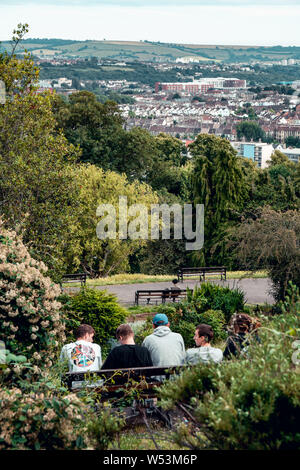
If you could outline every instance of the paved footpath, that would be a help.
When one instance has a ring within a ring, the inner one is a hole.
[[[260,278],[254,279],[250,278],[248,279],[244,279],[238,280],[238,279],[223,281],[215,280],[211,281],[223,286],[235,287],[239,286],[245,293],[246,302],[252,304],[264,304],[262,303],[274,304],[275,300],[270,293],[271,283],[269,279],[265,278]],[[136,290],[161,289],[170,288],[173,284],[170,282],[157,282],[155,283],[143,283],[116,285],[98,286],[95,288],[102,290],[106,289],[110,292],[115,294],[122,305],[134,305]],[[192,280],[186,280],[177,284],[180,288],[194,288],[199,282]],[[77,288],[69,288],[64,291],[75,291],[80,290]]]

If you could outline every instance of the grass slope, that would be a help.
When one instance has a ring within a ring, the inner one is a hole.
[[[180,44],[142,41],[138,42],[132,41],[78,41],[55,39],[26,39],[21,44],[18,50],[21,53],[25,48],[31,52],[43,49],[46,51],[55,51],[64,55],[84,57],[95,56],[99,58],[126,59],[130,59],[148,61],[152,61],[156,59],[174,59],[184,56],[192,56],[197,57],[201,60],[230,61],[241,60],[246,62],[252,59],[261,60],[280,60],[286,58],[300,58],[300,47],[282,47],[278,46],[274,47],[246,46],[215,45]],[[2,50],[5,49],[10,50],[11,48],[9,41],[3,41],[0,46]]]

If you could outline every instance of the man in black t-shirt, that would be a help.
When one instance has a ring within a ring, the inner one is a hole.
[[[116,369],[136,367],[145,367],[153,365],[150,354],[147,348],[141,346],[135,345],[133,331],[129,324],[121,324],[116,331],[116,337],[120,344],[120,346],[116,346],[109,354],[102,366],[102,369]]]

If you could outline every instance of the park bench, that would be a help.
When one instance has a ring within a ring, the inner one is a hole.
[[[226,267],[183,267],[178,270],[177,277],[178,275],[178,282],[180,279],[182,283],[183,282],[183,278],[186,277],[195,276],[199,276],[200,283],[201,281],[205,281],[206,275],[219,275],[221,276],[221,280],[226,280]]]
[[[117,370],[107,369],[98,371],[84,372],[73,372],[65,374],[63,380],[69,390],[76,393],[84,387],[92,387],[97,394],[100,402],[106,401],[113,398],[120,399],[127,392],[134,390],[138,392],[137,398],[133,399],[131,406],[123,408],[127,424],[131,421],[135,421],[141,418],[146,423],[147,417],[157,419],[161,421],[166,425],[172,427],[172,419],[169,413],[156,406],[156,399],[158,392],[156,388],[162,384],[165,377],[167,379],[179,372],[186,366],[166,367],[151,367],[145,367],[122,369]]]
[[[169,289],[149,290],[139,290],[135,292],[135,305],[139,305],[139,299],[146,299],[146,304],[149,306],[151,299],[156,299],[156,305],[158,299],[161,300],[161,303],[165,303],[167,299],[171,300],[171,301],[175,302],[181,298],[186,297],[187,291],[186,289],[178,289],[173,288]]]
[[[92,384],[96,379],[97,383],[102,380],[104,381],[104,385],[99,385],[95,384],[95,390],[100,391],[104,387],[104,395],[108,393],[114,394],[115,390],[120,390],[120,386],[125,386],[131,381],[141,382],[141,388],[147,390],[151,390],[162,382],[154,378],[158,376],[168,378],[179,370],[184,366],[168,367],[162,367],[150,366],[152,367],[122,368],[117,370],[115,369],[105,369],[97,371],[81,372],[69,372],[65,374],[63,380],[70,391],[75,391],[80,388],[80,385],[90,380]]]
[[[62,287],[62,283],[69,283],[81,281],[81,286],[86,285],[86,283],[87,275],[84,273],[78,273],[76,274],[66,274],[62,276],[61,283],[61,285]]]

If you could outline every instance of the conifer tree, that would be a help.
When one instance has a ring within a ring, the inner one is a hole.
[[[190,150],[194,160],[195,168],[193,178],[193,186],[194,200],[195,204],[204,204],[205,217],[204,236],[205,234],[204,248],[199,261],[208,263],[213,261],[211,250],[216,240],[220,238],[220,234],[232,216],[234,211],[242,207],[245,195],[244,184],[245,176],[235,150],[231,146],[229,142],[225,139],[205,134],[200,134],[190,146]]]

